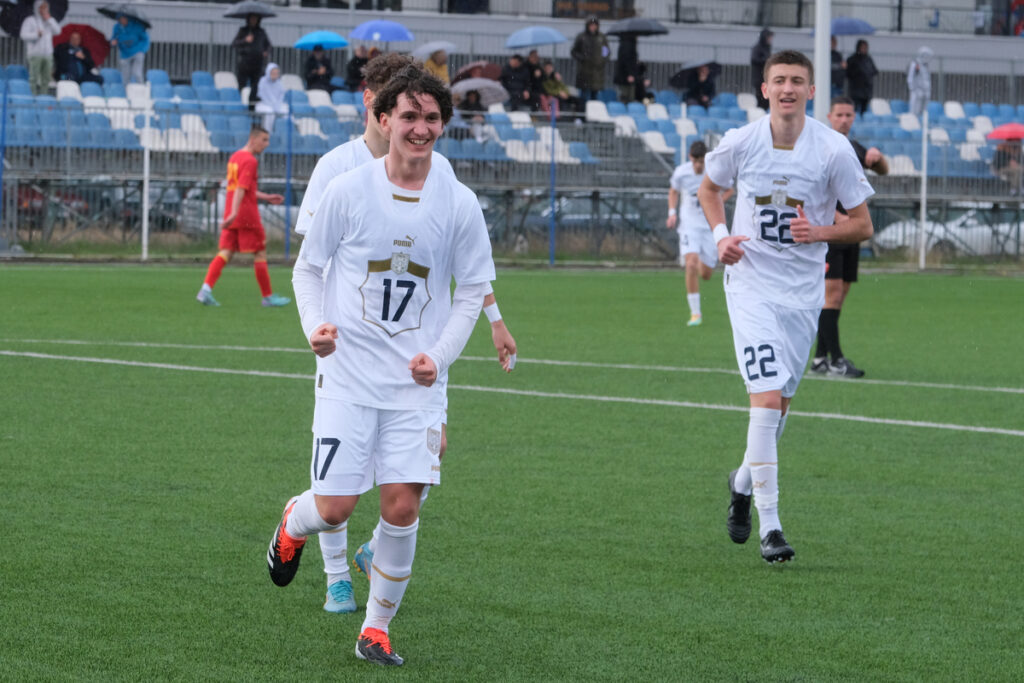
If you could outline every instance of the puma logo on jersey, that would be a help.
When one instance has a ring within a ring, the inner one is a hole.
[[[410,236],[406,235],[406,239],[397,239],[393,241],[393,245],[396,246],[411,248],[413,247],[415,242],[415,238]]]

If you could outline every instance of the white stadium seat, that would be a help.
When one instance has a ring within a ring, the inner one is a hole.
[[[951,101],[953,100],[944,102],[944,115],[953,119],[961,119],[966,117],[962,104],[958,101]]]
[[[670,147],[666,142],[661,132],[657,131],[648,131],[641,134],[646,146],[653,152],[665,154],[674,154],[676,150]]]
[[[590,100],[586,102],[585,114],[587,121],[598,122],[603,122],[607,123],[613,121],[608,113],[605,103],[599,100]]]
[[[758,108],[757,105],[757,98],[751,93],[745,92],[737,93],[737,104],[739,108],[747,111]]]
[[[670,119],[667,109],[663,104],[657,103],[652,103],[647,106],[647,115],[649,120],[666,120]]]
[[[980,132],[984,135],[991,131],[993,128],[992,120],[987,116],[983,115],[979,115],[973,118],[973,130]]]
[[[913,162],[908,155],[896,155],[892,157],[890,167],[890,175],[901,176],[912,176],[918,174],[914,167]]]
[[[306,93],[309,100],[309,104],[314,107],[319,106],[331,106],[332,104],[330,96],[326,91],[318,89],[311,90],[307,90]]]
[[[889,116],[893,114],[888,100],[880,98],[872,98],[869,103],[869,109],[871,113],[881,116]]]
[[[944,128],[934,127],[929,129],[929,139],[932,144],[940,144],[949,143],[950,139],[947,132]]]
[[[505,110],[503,104],[499,102],[489,105],[488,109],[488,113],[505,113]]]
[[[625,115],[620,115],[613,118],[616,129],[616,135],[627,136],[632,136],[637,134],[637,129],[635,121],[631,116]]]
[[[979,144],[985,144],[986,140],[985,133],[975,129],[966,130],[966,140],[968,143]]]
[[[912,113],[904,113],[899,116],[899,121],[901,129],[912,131],[921,129],[920,123],[917,117]]]
[[[755,121],[761,118],[767,114],[766,111],[757,107],[752,108],[754,109],[748,109],[747,112],[748,123]]]
[[[218,71],[213,75],[215,88],[229,88],[238,89],[238,82],[234,73],[227,71]]]
[[[512,111],[507,114],[514,128],[528,128],[533,126],[532,118],[529,113],[521,111]]]
[[[690,135],[696,135],[698,131],[695,122],[686,118],[680,118],[675,121],[676,132],[685,140],[686,137]]]
[[[59,100],[65,98],[71,98],[82,101],[82,97],[79,84],[77,82],[68,80],[57,81],[56,98]]]
[[[962,144],[960,147],[960,159],[967,161],[977,161],[981,159],[978,149],[978,145],[974,144]]]
[[[301,77],[295,74],[281,74],[280,81],[281,85],[287,90],[295,90],[304,91],[305,87],[301,78]]]
[[[340,104],[334,107],[340,119],[345,120],[358,120],[360,117],[358,109],[354,105]]]

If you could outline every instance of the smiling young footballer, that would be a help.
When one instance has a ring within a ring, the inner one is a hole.
[[[346,172],[383,157],[388,151],[389,141],[373,114],[367,116],[363,135],[337,146],[319,159],[311,176],[302,201],[295,230],[300,235],[307,234],[327,186],[333,180]],[[320,533],[318,538],[327,578],[327,586],[324,610],[334,613],[349,613],[357,610],[347,556],[347,524],[335,530]],[[413,57],[394,53],[385,53],[369,61],[363,69],[366,86],[362,94],[363,102],[369,112],[373,111],[375,96],[399,71],[416,63]],[[492,329],[492,340],[497,351],[499,362],[508,373],[514,368],[516,344],[498,310],[493,291],[488,284],[483,304]],[[356,568],[365,573],[372,559],[380,533],[376,528],[371,539],[360,547],[353,562]],[[435,151],[432,156],[432,168],[436,171],[454,176],[454,171],[446,158]],[[442,428],[441,454],[443,458],[447,440],[445,419]],[[425,488],[424,501],[429,488]]]
[[[778,448],[788,409],[803,374],[824,300],[824,277],[827,242],[853,243],[869,238],[874,230],[865,200],[874,193],[847,139],[823,124],[805,116],[806,104],[814,95],[812,62],[800,52],[784,51],[772,55],[765,64],[762,90],[769,103],[769,116],[728,133],[706,160],[705,180],[697,192],[717,244],[719,259],[726,265],[724,283],[737,361],[751,400],[746,448],[741,466],[729,475],[730,502],[726,528],[733,542],[744,543],[751,532],[751,493],[759,518],[762,558],[770,563],[789,561],[796,554],[783,535],[778,513]],[[730,235],[720,191],[735,181],[738,198]],[[848,208],[849,220],[833,226],[836,201]]]
[[[411,577],[423,486],[440,484],[441,427],[446,396],[447,370],[463,349],[477,320],[486,285],[495,278],[488,233],[476,195],[450,175],[432,168],[432,149],[452,114],[451,95],[443,83],[414,65],[396,74],[376,96],[373,112],[390,143],[388,154],[328,183],[296,262],[293,280],[303,328],[320,361],[318,365],[310,489],[289,500],[268,551],[269,574],[276,585],[287,585],[295,575],[306,536],[345,525],[360,496],[376,484],[380,490],[380,534],[373,560],[367,613],[356,646],[356,656],[385,666],[404,663],[391,647],[388,630]],[[453,277],[457,283],[452,299],[448,293]]]

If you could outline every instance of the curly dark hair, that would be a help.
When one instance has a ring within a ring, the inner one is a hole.
[[[362,71],[366,84],[366,88],[375,94],[384,87],[392,77],[403,69],[411,65],[422,65],[422,63],[410,56],[391,52],[379,55],[371,60],[363,67]]]
[[[399,95],[404,94],[417,106],[415,96],[420,95],[428,95],[434,98],[439,106],[442,121],[446,126],[453,114],[451,93],[447,86],[438,78],[415,65],[409,65],[393,76],[389,82],[375,95],[374,106],[374,115],[379,122],[381,114],[391,112],[397,105]]]

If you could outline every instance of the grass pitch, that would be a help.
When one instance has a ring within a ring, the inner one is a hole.
[[[869,372],[864,381],[804,380],[780,447],[781,515],[797,561],[779,568],[763,564],[755,541],[736,546],[725,535],[726,475],[742,458],[746,430],[745,393],[737,372],[719,276],[703,287],[704,326],[687,330],[681,272],[501,272],[495,288],[505,317],[520,346],[520,366],[508,377],[497,367],[484,321],[451,373],[449,443],[443,482],[423,507],[414,576],[391,634],[407,666],[385,672],[356,660],[352,653],[368,589],[361,575],[354,578],[360,611],[342,616],[323,613],[324,574],[314,540],[293,585],[279,590],[267,578],[264,554],[285,500],[308,486],[313,356],[304,350],[295,308],[262,309],[250,268],[228,268],[216,290],[221,309],[202,308],[192,298],[204,272],[199,267],[64,267],[0,266],[0,343],[2,510],[6,543],[0,573],[0,680],[402,680],[1005,681],[1024,679],[1024,593],[1020,586],[1024,380],[1023,280],[910,275],[862,275],[841,316],[844,351]],[[350,522],[350,551],[367,538],[377,516],[373,494],[363,500]],[[271,270],[278,292],[290,291],[286,269]]]

